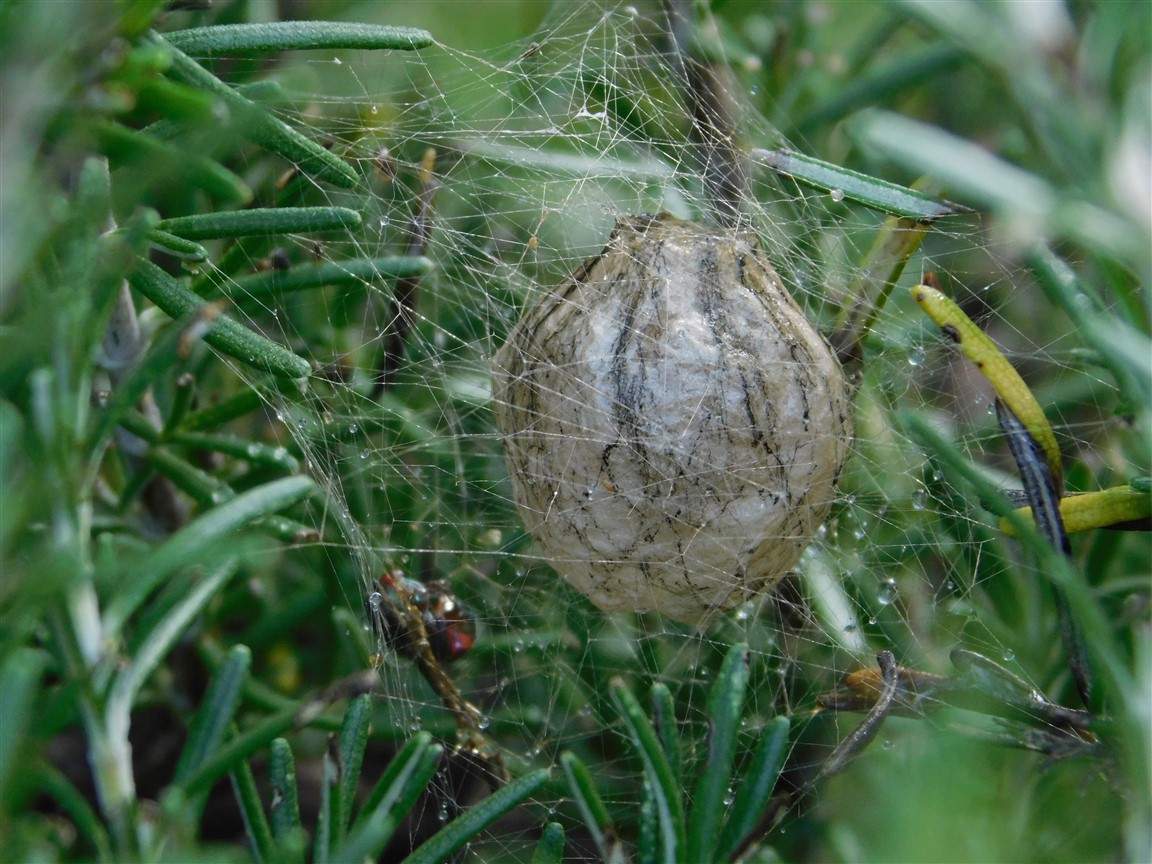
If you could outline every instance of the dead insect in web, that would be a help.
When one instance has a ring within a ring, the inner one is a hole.
[[[377,582],[381,592],[373,592],[366,599],[365,606],[369,619],[378,638],[402,655],[410,657],[416,654],[420,628],[403,612],[410,610],[418,615],[434,657],[441,663],[449,663],[459,659],[469,652],[475,641],[475,620],[456,598],[447,580],[438,580],[422,583],[407,577],[397,570],[383,574]]]
[[[611,611],[651,609],[692,624],[772,588],[797,560],[828,513],[851,440],[848,387],[833,353],[793,300],[750,234],[692,224],[666,215],[621,218],[604,251],[529,308],[495,357],[493,389],[495,417],[503,438],[514,497],[526,526],[555,569],[599,607]]]

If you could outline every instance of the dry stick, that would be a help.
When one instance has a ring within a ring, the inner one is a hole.
[[[864,339],[872,329],[877,317],[894,289],[908,261],[934,223],[929,220],[889,216],[865,258],[864,268],[855,276],[845,295],[846,300],[829,340],[842,365],[857,364],[862,360]],[[874,297],[869,296],[876,285],[880,286]]]
[[[408,633],[413,635],[412,654],[419,671],[447,708],[455,715],[460,732],[459,748],[495,764],[499,763],[482,731],[482,718],[478,709],[462,697],[454,682],[434,654],[421,613],[406,589],[399,584],[395,588],[400,602],[393,601],[388,592],[382,592],[383,600]],[[415,304],[421,277],[417,275],[398,280],[389,307],[389,329],[384,338],[385,348],[373,395],[377,397],[392,385],[402,362],[406,343],[414,321]],[[428,147],[422,159],[417,209],[407,232],[407,256],[420,256],[426,253],[429,240],[434,199],[439,183],[435,175],[436,150]]]
[[[704,186],[708,193],[711,216],[719,225],[736,226],[747,183],[743,162],[736,143],[732,81],[726,66],[707,60],[698,60],[690,56],[689,47],[692,41],[691,4],[688,0],[664,0],[673,48],[672,57],[685,91],[692,117],[691,133],[696,145],[698,161]]]
[[[421,277],[417,275],[398,279],[388,309],[388,329],[384,337],[384,351],[372,396],[378,397],[395,383],[395,377],[403,361],[405,346],[414,323],[415,309]],[[420,185],[416,211],[408,228],[406,254],[410,256],[421,256],[426,253],[429,241],[434,198],[440,184],[434,172],[437,153],[430,147],[425,153],[421,162]]]
[[[400,599],[397,603],[386,591],[381,595],[393,614],[402,624],[412,640],[411,655],[421,675],[456,719],[458,735],[454,756],[473,760],[488,771],[488,779],[500,783],[508,779],[501,757],[483,731],[484,723],[480,710],[465,699],[434,653],[421,613],[405,588],[400,584],[394,588]],[[417,275],[397,280],[388,310],[388,330],[384,337],[384,350],[372,395],[378,398],[395,383],[395,376],[403,362],[405,347],[415,320],[415,308],[422,276]],[[440,184],[435,174],[436,149],[428,148],[421,159],[420,182],[416,211],[407,231],[406,256],[423,256],[428,248],[435,195]]]
[[[998,420],[1007,437],[1008,444],[1020,474],[1034,522],[1045,538],[1065,556],[1071,557],[1071,548],[1059,508],[1060,494],[1049,463],[1035,440],[1014,412],[998,398],[995,402]],[[1061,637],[1068,660],[1080,697],[1086,707],[1091,708],[1093,682],[1085,643],[1073,617],[1064,591],[1054,583],[1052,589],[1055,601]]]
[[[759,823],[741,842],[729,860],[739,861],[755,849],[758,843],[779,824],[787,813],[813,792],[818,783],[844,770],[875,738],[894,704],[899,687],[899,667],[893,654],[884,650],[876,656],[881,675],[882,687],[874,704],[857,728],[838,744],[826,760],[817,775],[797,789],[776,795],[770,800]]]

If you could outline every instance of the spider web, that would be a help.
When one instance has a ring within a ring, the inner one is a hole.
[[[816,713],[817,698],[888,649],[907,667],[948,674],[950,650],[959,646],[992,658],[1046,693],[1062,683],[1056,633],[1020,635],[1021,607],[1049,602],[1042,578],[1020,595],[1019,562],[977,500],[907,435],[899,418],[909,410],[962,441],[971,459],[1004,484],[1016,486],[986,387],[898,288],[864,337],[862,362],[850,367],[857,437],[831,515],[793,573],[776,591],[690,628],[658,614],[606,615],[562,581],[521,527],[491,411],[490,360],[524,309],[603,247],[619,215],[667,212],[686,219],[707,220],[710,210],[684,97],[658,8],[560,5],[535,34],[498,51],[478,55],[440,44],[415,53],[307,55],[284,76],[295,91],[282,116],[335,134],[333,149],[360,166],[363,188],[345,194],[296,181],[291,203],[338,203],[362,211],[364,227],[354,240],[299,236],[281,251],[287,265],[404,253],[420,211],[421,159],[433,147],[436,191],[425,253],[436,267],[418,281],[400,363],[382,387],[382,370],[398,321],[395,280],[271,297],[246,297],[221,284],[244,314],[316,364],[305,393],[273,398],[275,413],[331,499],[307,565],[331,567],[344,589],[348,639],[365,656],[379,649],[362,611],[380,573],[398,571],[418,581],[446,580],[476,619],[476,646],[447,670],[462,695],[481,710],[483,733],[513,775],[573,751],[592,765],[603,796],[622,826],[636,818],[640,771],[606,692],[606,683],[619,676],[642,698],[657,681],[671,688],[690,765],[706,752],[706,696],[729,645],[747,642],[753,655],[745,736],[749,742],[778,714],[793,719],[791,769],[801,783],[858,722],[860,714]],[[1110,386],[1076,361],[1073,326],[1031,314],[1037,299],[1021,289],[1012,251],[971,216],[935,225],[909,264],[900,286],[915,284],[926,271],[939,272],[1018,367],[1050,383],[1078,375],[1083,398],[1056,428],[1065,448],[1090,466],[1106,460]],[[861,260],[883,225],[883,216],[753,168],[738,210],[799,304],[826,335],[856,299]],[[423,727],[452,742],[456,723],[408,657],[385,648],[379,674],[399,738]],[[736,85],[739,144],[748,149],[787,146]],[[528,855],[537,835],[513,826],[476,852],[484,860]],[[577,825],[570,801],[540,799],[537,814]]]

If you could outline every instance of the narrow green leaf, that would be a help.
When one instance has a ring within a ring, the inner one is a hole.
[[[90,844],[95,852],[95,861],[111,862],[115,860],[110,837],[101,818],[94,810],[87,796],[78,789],[66,776],[53,766],[41,762],[30,769],[29,781],[46,795],[70,817],[78,835]]]
[[[467,810],[439,831],[404,859],[404,864],[439,864],[446,861],[494,821],[510,812],[540,788],[549,779],[549,770],[540,769],[528,773],[512,781]]]
[[[158,175],[162,167],[165,178],[171,183],[173,170],[177,177],[223,201],[244,203],[252,199],[253,193],[242,179],[214,160],[193,154],[175,144],[156,138],[142,130],[134,130],[110,121],[98,121],[92,125],[100,149],[116,167],[152,165]]]
[[[290,100],[282,85],[277,81],[269,79],[261,79],[238,85],[235,89],[243,96],[257,103],[268,106],[285,105],[289,104]],[[190,127],[195,128],[195,120],[180,121],[173,119],[163,119],[145,126],[140,132],[163,141],[169,141],[187,138]],[[186,87],[184,88],[206,99],[213,107],[217,101],[213,95],[202,90]],[[209,114],[209,122],[214,125],[218,123],[219,117]],[[172,84],[172,86],[185,86]]]
[[[653,705],[653,724],[665,752],[677,786],[683,789],[682,776],[682,763],[681,740],[676,721],[674,704],[671,692],[667,686],[662,683],[655,683],[651,691],[651,698]]]
[[[120,669],[113,680],[108,697],[108,713],[119,712],[127,718],[140,688],[196,616],[220,589],[237,571],[239,562],[235,557],[228,557],[212,571],[204,575],[186,596],[172,607],[143,638],[125,666]]]
[[[6,794],[14,766],[18,761],[18,755],[25,746],[25,735],[33,720],[36,697],[47,658],[42,652],[22,647],[11,652],[0,666],[0,801],[8,801]]]
[[[195,432],[212,429],[225,425],[236,418],[244,416],[262,407],[264,403],[259,392],[253,389],[245,389],[236,395],[222,402],[202,408],[188,415],[181,424],[182,431]]]
[[[422,731],[407,740],[391,761],[364,803],[361,813],[361,820],[382,807],[394,804],[402,785],[399,780],[432,744],[432,737],[430,733]]]
[[[180,783],[174,783],[171,789],[185,798],[191,798],[208,789],[226,774],[241,760],[249,757],[258,750],[266,746],[275,738],[297,725],[299,718],[299,709],[294,706],[271,716],[218,748]]]
[[[158,228],[155,228],[149,232],[148,237],[151,244],[173,256],[187,261],[200,262],[207,260],[208,256],[207,250],[201,245]]]
[[[269,294],[304,290],[332,285],[352,285],[381,282],[424,275],[434,267],[430,259],[420,256],[394,256],[374,259],[361,259],[294,266],[286,270],[271,270],[231,279],[219,286],[236,300],[265,296]]]
[[[603,176],[625,178],[646,178],[658,182],[670,182],[675,179],[677,169],[673,163],[655,156],[633,159],[617,158],[609,154],[586,154],[565,152],[553,149],[509,144],[504,141],[497,143],[476,138],[460,138],[455,143],[462,153],[475,158],[503,165],[513,166],[523,172],[551,178],[563,175],[585,178],[591,176]]]
[[[185,52],[198,56],[246,56],[281,51],[349,48],[367,50],[393,49],[404,50],[419,49],[433,44],[433,37],[425,29],[353,23],[317,21],[282,21],[268,23],[219,25],[171,31],[164,34],[165,39]]]
[[[890,112],[868,111],[854,122],[853,129],[864,141],[903,163],[912,165],[951,187],[961,190],[985,207],[1033,212],[1039,215],[1055,206],[1056,196],[1052,187],[1043,179],[1008,163],[982,147],[937,128]]]
[[[294,759],[288,742],[281,737],[271,741],[269,770],[272,795],[270,810],[271,827],[275,848],[274,860],[288,864],[303,864],[308,836],[301,823]]]
[[[111,215],[112,199],[111,177],[108,164],[104,159],[96,156],[89,156],[82,164],[76,191],[74,218],[79,222],[103,226]]]
[[[371,726],[371,695],[365,694],[356,698],[349,707],[339,737],[343,771],[341,782],[341,807],[339,822],[342,831],[348,827],[360,776],[362,764]]]
[[[1096,292],[1082,282],[1068,263],[1044,246],[1037,246],[1028,253],[1027,263],[1037,277],[1038,283],[1049,300],[1058,305],[1078,324],[1079,332],[1096,351],[1116,380],[1128,402],[1147,411],[1152,404],[1152,365],[1147,360],[1152,354],[1152,339],[1126,321],[1113,314],[1108,313]]]
[[[663,846],[659,812],[653,785],[649,776],[645,774],[642,779],[636,843],[638,864],[658,864],[667,860]]]
[[[280,345],[250,330],[224,314],[216,315],[207,310],[205,301],[153,263],[141,260],[129,277],[131,285],[172,318],[179,320],[202,314],[207,329],[203,338],[209,344],[226,354],[254,367],[287,377],[296,378],[307,376],[312,371],[308,362]]]
[[[348,230],[359,226],[361,218],[357,211],[341,207],[283,207],[211,212],[162,220],[158,225],[159,229],[189,240],[326,231],[331,230]]]
[[[787,752],[790,721],[785,715],[772,721],[762,732],[758,746],[730,809],[727,821],[721,833],[716,847],[715,860],[726,861],[755,827],[764,812],[777,780]]]
[[[285,105],[290,104],[291,99],[281,82],[273,79],[260,79],[239,84],[235,89],[243,96],[256,102],[264,104]]]
[[[565,844],[565,834],[562,824],[555,822],[550,822],[546,826],[533,853],[531,864],[562,864],[564,856]]]
[[[236,497],[236,492],[226,483],[161,446],[151,446],[147,453],[147,463],[173,482],[179,490],[190,496],[206,509],[212,508]],[[277,515],[270,515],[254,520],[250,526],[253,530],[287,543],[296,543],[308,538],[319,538],[319,533],[315,526]],[[282,458],[276,458],[269,454],[269,459],[264,464],[277,464],[283,471],[285,464],[295,463],[295,459],[286,453]],[[141,433],[133,423],[124,423],[125,427],[145,440],[157,435],[153,429],[152,436]],[[133,495],[139,490],[134,483],[125,490]],[[122,502],[132,499],[122,495]],[[141,481],[148,475],[140,474]]]
[[[165,437],[166,443],[194,449],[218,453],[256,465],[265,466],[286,473],[296,473],[299,469],[299,462],[284,446],[273,445],[229,435],[218,435],[179,431]]]
[[[921,220],[930,220],[971,211],[960,205],[937,199],[920,192],[788,150],[774,150],[754,149],[750,154],[753,160],[765,165],[778,173],[792,178],[805,185],[827,192],[837,200],[848,199],[885,213]]]
[[[247,760],[240,760],[237,768],[229,773],[235,795],[240,806],[241,813],[254,857],[259,862],[269,862],[278,861],[270,829],[263,807],[252,770]]]
[[[20,410],[10,402],[0,398],[0,488],[11,488],[7,483],[15,481],[18,467],[23,464],[25,459],[23,443],[24,431],[24,421]]]
[[[566,751],[560,755],[560,763],[566,777],[571,794],[596,845],[604,861],[611,860],[611,850],[616,841],[617,831],[599,794],[594,781],[586,765],[573,753]]]
[[[1045,179],[1008,162],[974,142],[963,139],[932,125],[889,112],[870,110],[852,120],[851,130],[865,145],[878,150],[898,163],[933,178],[954,192],[981,207],[1011,217],[1015,225],[1030,229],[1036,239],[1042,241],[1051,235],[1075,240],[1141,269],[1147,259],[1147,236],[1122,215],[1085,200],[1059,192]]]
[[[272,790],[272,800],[270,809],[272,836],[279,842],[301,828],[301,824],[294,758],[289,744],[285,738],[277,738],[271,742],[270,764],[269,771]]]
[[[155,588],[175,571],[196,561],[202,550],[221,547],[232,533],[260,517],[272,514],[299,501],[317,489],[312,478],[297,476],[274,481],[246,492],[202,515],[170,538],[141,563],[138,576],[108,604],[104,620],[106,633],[117,634],[123,624]]]
[[[321,791],[317,822],[313,842],[313,864],[328,864],[335,846],[340,841],[337,824],[340,805],[340,787],[337,767],[330,751],[325,753],[322,762],[322,774],[320,786]]]
[[[874,106],[910,87],[920,87],[937,75],[958,65],[965,55],[959,49],[946,43],[934,43],[901,56],[882,68],[870,69],[835,89],[832,96],[814,105],[795,123],[798,131],[807,132],[820,125],[834,123],[861,108]]]
[[[370,795],[344,845],[333,856],[335,861],[357,864],[367,858],[377,857],[404,818],[427,787],[438,766],[443,747],[433,743],[430,733],[420,732],[408,741],[390,762],[385,772]]]
[[[865,256],[845,295],[847,302],[842,303],[833,335],[829,339],[841,362],[861,359],[861,345],[867,334],[873,332],[873,325],[886,303],[912,255],[919,247],[930,226],[924,222],[905,217],[889,216]]]
[[[174,782],[180,782],[204,762],[208,755],[217,749],[223,740],[232,721],[251,665],[251,652],[245,645],[237,645],[231,649],[216,670],[200,708],[192,722],[186,742],[174,774]]]
[[[660,829],[664,860],[672,864],[682,858],[686,847],[684,809],[681,789],[677,786],[667,757],[655,731],[638,702],[620,679],[613,679],[609,686],[612,697],[644,764],[645,772],[651,783]]]
[[[321,532],[314,526],[280,516],[274,515],[260,519],[252,526],[261,533],[286,543],[299,544],[316,542],[321,539]]]
[[[172,55],[171,74],[184,83],[204,89],[218,96],[236,114],[245,135],[255,143],[292,161],[306,174],[345,188],[353,188],[358,182],[358,176],[346,162],[272,115],[267,110],[243,96],[156,33],[151,33],[146,38],[149,43],[166,47]]]
[[[206,509],[210,508],[233,498],[235,494],[228,485],[210,473],[194,465],[163,447],[157,445],[160,436],[153,431],[154,438],[143,434],[138,429],[138,422],[134,418],[123,424],[125,428],[152,444],[147,454],[149,465],[173,481],[179,490],[190,496]]]
[[[716,842],[719,836],[725,808],[724,803],[733,782],[732,772],[749,674],[749,651],[747,645],[737,644],[732,647],[722,663],[718,676],[710,692],[707,708],[708,731],[707,754],[694,794],[687,835],[687,860],[712,860]]]
[[[211,94],[158,76],[148,78],[136,92],[136,111],[148,114],[157,114],[171,122],[186,126],[196,124],[215,124],[219,118],[214,114],[215,100]],[[158,68],[156,72],[162,72],[163,68]]]

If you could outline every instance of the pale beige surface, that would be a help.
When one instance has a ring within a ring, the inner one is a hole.
[[[495,358],[494,399],[515,497],[526,526],[557,571],[599,606],[609,611],[649,609],[692,623],[771,587],[793,566],[829,510],[851,437],[847,384],[824,339],[808,322],[750,236],[663,216],[622,219],[604,251],[528,310]]]

